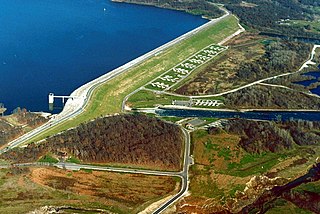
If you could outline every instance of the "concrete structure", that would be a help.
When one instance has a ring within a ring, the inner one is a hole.
[[[6,108],[0,108],[0,115],[3,116],[3,115],[6,110]]]
[[[189,101],[183,100],[173,100],[172,103],[172,105],[183,106],[191,107],[192,106],[192,102],[190,99]]]
[[[77,97],[72,96],[56,96],[52,93],[49,93],[48,100],[49,100],[49,104],[53,104],[54,103],[54,99],[57,98],[61,98],[63,103],[65,103],[65,99],[69,99],[71,98],[72,100]]]

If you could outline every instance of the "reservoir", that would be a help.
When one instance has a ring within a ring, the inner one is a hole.
[[[24,107],[31,111],[48,111],[48,95],[51,91],[57,95],[68,95],[78,87],[142,55],[207,22],[205,19],[182,12],[151,7],[112,2],[107,0],[2,0],[0,7],[0,73],[1,77],[0,92],[0,103],[4,103],[8,114],[16,107]]]

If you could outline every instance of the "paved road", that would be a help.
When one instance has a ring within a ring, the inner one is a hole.
[[[178,172],[155,171],[153,170],[130,169],[124,168],[108,167],[88,165],[69,163],[60,163],[53,165],[60,168],[64,168],[72,170],[88,169],[93,170],[109,171],[114,172],[131,173],[151,175],[166,176],[176,176],[181,178],[182,182],[180,191],[170,199],[159,207],[152,213],[157,214],[162,212],[175,202],[181,198],[181,197],[187,193],[188,189],[188,175],[189,167],[192,162],[190,155],[190,136],[189,132],[185,129],[181,128],[185,137],[185,145],[182,171]]]
[[[93,170],[109,171],[114,172],[131,173],[151,175],[166,176],[176,176],[181,178],[182,182],[180,191],[170,199],[159,207],[152,213],[157,214],[162,212],[175,202],[180,199],[183,195],[187,193],[188,189],[188,175],[189,167],[192,162],[190,155],[190,134],[186,129],[182,128],[183,133],[185,137],[185,147],[184,152],[183,167],[182,171],[178,172],[155,171],[153,170],[130,169],[123,168],[108,167],[88,165],[69,163],[60,163],[53,165],[60,168],[64,168],[72,170],[88,169]]]
[[[178,194],[177,194],[163,204],[152,213],[157,214],[158,214],[162,212],[187,193],[188,189],[188,181],[189,183],[188,177],[189,167],[192,162],[191,160],[190,153],[190,135],[188,131],[183,128],[182,128],[185,138],[185,148],[183,166],[183,170],[181,174],[182,180],[181,188]]]
[[[245,88],[246,88],[259,84],[263,84],[263,82],[281,77],[282,77],[294,74],[299,72],[304,68],[308,66],[308,64],[312,64],[312,61],[314,57],[316,48],[320,48],[320,45],[314,45],[314,47],[311,53],[311,55],[309,59],[302,65],[298,71],[285,73],[273,76],[258,80],[253,82],[234,89],[219,93],[215,94],[207,95],[198,95],[192,96],[182,95],[174,93],[168,92],[161,92],[161,93],[170,95],[175,96],[190,98],[194,99],[197,98],[208,98],[226,95],[227,94],[236,92]],[[309,95],[314,96],[312,95],[307,93],[307,95]],[[277,86],[279,87],[283,87],[281,86]],[[284,87],[285,89],[285,86],[282,86]]]
[[[122,168],[103,166],[99,166],[80,164],[61,162],[56,164],[36,162],[37,163],[26,163],[14,164],[13,166],[19,167],[42,166],[54,166],[63,169],[76,170],[85,169],[102,171],[106,171],[124,173],[130,173],[150,175],[163,176],[175,176],[181,178],[181,188],[179,192],[158,208],[152,213],[157,214],[162,212],[175,202],[181,198],[181,197],[187,193],[188,189],[188,173],[190,165],[192,162],[190,155],[190,136],[189,132],[185,129],[181,127],[185,138],[185,142],[183,162],[183,166],[182,171],[178,172],[170,171],[164,171],[146,170],[140,169]],[[0,168],[7,168],[12,165],[1,165]]]
[[[70,96],[79,97],[76,99],[67,101],[63,111],[54,118],[47,123],[28,133],[10,142],[8,147],[6,149],[0,150],[0,154],[8,150],[21,145],[27,141],[47,130],[65,121],[75,117],[83,112],[87,105],[88,101],[92,94],[93,90],[102,84],[127,71],[128,69],[133,67],[150,58],[164,50],[192,36],[196,33],[215,24],[231,14],[226,10],[226,14],[216,19],[214,19],[195,29],[155,49],[137,58],[114,70],[84,85],[74,91]]]
[[[231,14],[226,10],[226,14],[216,19],[212,20],[201,26],[157,48],[143,55],[108,73],[82,86],[73,92],[70,96],[77,97],[77,99],[69,100],[67,101],[63,111],[45,124],[22,136],[15,140],[11,141],[5,149],[0,150],[0,154],[21,145],[51,128],[77,116],[82,113],[88,104],[88,102],[94,90],[99,86],[127,71],[130,68],[135,66],[168,48],[192,36],[200,31],[213,25]],[[58,164],[57,166],[75,168],[75,169],[82,168],[98,170],[104,170],[120,172],[139,173],[158,175],[177,176],[182,177],[182,187],[179,193],[167,202],[159,207],[154,213],[160,213],[185,194],[188,188],[188,172],[190,161],[190,139],[189,134],[185,129],[183,131],[186,137],[185,152],[184,158],[183,171],[179,173],[169,172],[158,172],[146,170],[124,169],[109,167],[100,167],[84,165],[69,164],[65,164],[62,166]],[[124,110],[124,103],[122,107]]]
[[[149,175],[168,176],[177,176],[182,177],[183,172],[173,172],[175,171],[170,172],[166,171],[146,170],[138,169],[127,168],[123,168],[104,166],[98,166],[92,165],[80,164],[64,162],[60,162],[60,163],[54,164],[52,165],[62,169],[75,170],[85,169],[101,171],[107,171],[114,172],[127,173],[142,174]]]

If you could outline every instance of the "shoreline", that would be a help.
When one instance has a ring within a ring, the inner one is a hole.
[[[52,115],[51,119],[46,123],[12,141],[8,143],[8,149],[11,149],[20,145],[36,136],[41,133],[53,127],[62,123],[79,115],[84,112],[95,89],[110,80],[121,75],[126,72],[130,69],[138,65],[154,56],[156,56],[161,53],[165,50],[191,37],[199,32],[208,28],[214,25],[222,20],[227,17],[232,15],[227,11],[224,15],[219,18],[213,19],[194,29],[144,54],[136,58],[113,70],[112,70],[89,82],[88,82],[74,90],[70,95],[77,98],[67,100],[63,109],[60,113]],[[5,151],[0,150],[0,154]]]
[[[142,6],[146,6],[158,8],[170,10],[183,12],[188,14],[196,16],[200,16],[204,19],[210,20],[215,19],[220,17],[213,18],[207,17],[209,16],[195,14],[185,9],[181,9],[174,7],[159,5],[151,3],[145,2],[140,2],[132,1],[132,2],[125,0],[111,0],[111,2],[118,3],[133,4]],[[219,9],[225,12],[227,11],[220,6],[218,6]]]
[[[199,108],[195,107],[173,106],[170,105],[166,106],[162,106],[156,109],[164,109],[183,110],[188,110],[207,111],[212,111],[231,112],[273,112],[320,112],[320,109],[284,109],[260,108],[262,109],[256,108],[238,109],[233,109],[223,108],[219,109]]]
[[[204,108],[190,107],[180,106],[164,105],[166,106],[162,106],[151,108],[141,108],[133,109],[131,110],[135,110],[139,112],[151,113],[156,111],[157,110],[187,110],[202,111],[221,112],[239,112],[243,113],[250,112],[320,112],[320,108],[319,110],[315,109],[268,109],[264,108],[259,109],[255,108],[249,109],[226,109],[228,108],[214,109]]]
[[[91,94],[90,89],[98,86],[119,75],[133,67],[137,66],[144,61],[150,58],[159,54],[163,51],[189,38],[195,34],[207,28],[225,18],[231,14],[227,10],[224,15],[218,18],[213,19],[198,27],[170,41],[142,55],[133,60],[126,63],[115,69],[110,71],[99,77],[81,86],[73,91],[69,96],[78,97],[72,100],[68,99],[62,111],[58,115],[57,113],[55,118],[60,118],[77,111],[85,106],[85,102],[90,98]]]

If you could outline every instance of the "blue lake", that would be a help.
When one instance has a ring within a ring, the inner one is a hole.
[[[203,24],[208,21],[198,16],[193,16],[182,12],[151,7],[112,2],[107,0],[1,0],[0,11],[0,73],[1,77],[0,92],[0,103],[4,103],[8,109],[7,114],[11,112],[17,106],[24,107],[32,111],[48,111],[48,104],[47,97],[49,92],[61,95],[68,95],[79,86],[165,43]]]

